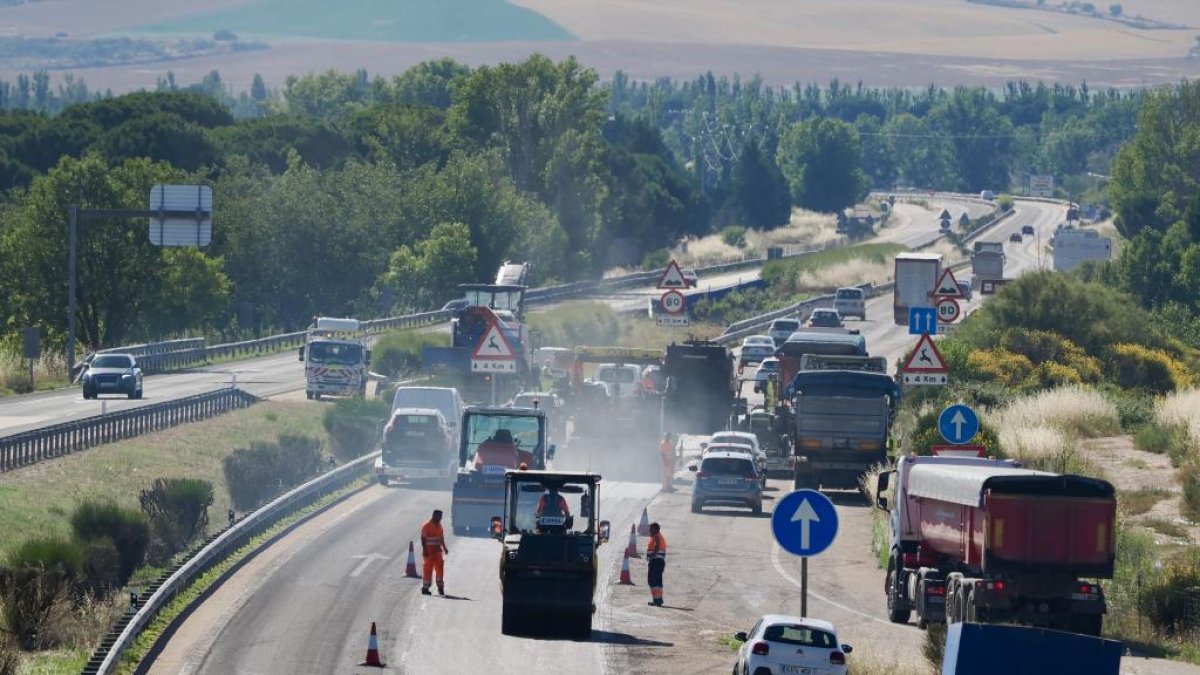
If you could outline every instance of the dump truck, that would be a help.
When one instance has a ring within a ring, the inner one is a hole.
[[[503,512],[491,518],[491,535],[503,545],[499,563],[502,604],[501,632],[508,635],[559,633],[586,640],[591,634],[598,566],[598,548],[609,539],[610,524],[600,520],[598,492],[601,476],[591,473],[528,471],[517,470],[504,473]]]
[[[495,406],[520,391],[539,388],[537,368],[533,367],[532,335],[530,327],[524,321],[524,301],[525,287],[516,285],[460,284],[465,304],[450,324],[450,346],[428,346],[422,348],[422,362],[426,367],[453,376],[457,386],[468,400],[488,401]],[[474,357],[479,349],[481,358]]]
[[[1103,590],[1096,580],[1113,578],[1116,505],[1114,487],[1106,481],[1075,475],[1063,475],[1027,469],[1015,461],[965,457],[911,456],[901,457],[892,470],[880,473],[876,487],[876,506],[890,512],[888,561],[884,587],[890,621],[905,624],[915,610],[920,628],[933,622],[1012,623],[1099,636],[1106,607]]]
[[[643,381],[643,373],[649,366],[662,367],[665,355],[662,349],[578,346],[572,350],[573,362],[570,371],[570,406],[575,436],[588,436],[608,442],[613,429],[620,428],[629,440],[654,444],[661,433],[662,397],[655,389]],[[585,367],[590,364],[597,365],[591,378],[585,378]],[[608,391],[608,398],[599,397],[601,382]]]
[[[865,338],[858,329],[819,329],[805,327],[791,335],[776,351],[776,356],[779,360],[779,381],[785,389],[792,381],[801,368],[801,360],[806,355],[839,356],[867,356],[867,347]]]
[[[999,242],[975,242],[974,249],[971,255],[972,275],[971,281],[973,290],[977,292],[981,290],[984,281],[1000,280],[1004,278],[1005,255],[1003,249],[1003,244]]]
[[[688,340],[680,344],[673,343],[667,347],[663,368],[666,378],[666,387],[663,404],[667,430],[678,433],[707,435],[724,428],[727,424],[736,394],[735,360],[730,350],[719,343],[700,340]]]
[[[553,459],[556,449],[553,444],[548,444],[546,414],[540,409],[475,406],[467,406],[463,413],[460,436],[458,469],[452,490],[451,521],[453,532],[458,535],[487,530],[493,516],[499,515],[504,503],[504,473],[524,465],[529,469],[542,470]]]
[[[320,399],[321,395],[365,396],[371,352],[367,347],[367,332],[362,323],[356,319],[317,317],[306,333],[305,344],[299,348],[299,360],[305,363],[305,389],[307,399]]]
[[[793,405],[792,440],[795,456],[794,488],[856,488],[862,475],[875,465],[886,462],[891,422],[900,397],[900,388],[887,371],[887,360],[883,357],[819,355],[811,354],[802,357],[800,370],[784,392]]]
[[[908,325],[910,307],[933,307],[932,294],[942,272],[942,258],[941,254],[925,253],[899,253],[894,260],[894,321],[896,325]]]

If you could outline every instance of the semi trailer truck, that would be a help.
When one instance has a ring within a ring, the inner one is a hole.
[[[1013,461],[982,458],[926,457],[911,455],[900,458],[892,470],[880,473],[876,487],[876,505],[890,513],[888,561],[884,587],[889,621],[906,624],[914,611],[920,628],[932,622],[1012,623],[1099,636],[1106,607],[1103,590],[1096,580],[1112,578],[1114,563],[1115,494],[1113,486],[1104,480],[1030,470]]]

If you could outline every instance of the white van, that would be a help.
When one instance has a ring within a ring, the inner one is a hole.
[[[605,363],[598,366],[592,379],[609,385],[614,395],[622,399],[639,397],[641,367],[633,364],[625,364]]]
[[[865,290],[855,287],[843,287],[836,290],[834,304],[834,308],[843,318],[851,316],[856,316],[861,320],[865,320]]]

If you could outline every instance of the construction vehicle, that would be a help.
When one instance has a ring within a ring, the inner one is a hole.
[[[504,473],[523,464],[529,469],[542,470],[554,456],[556,447],[548,443],[546,413],[538,408],[467,406],[463,412],[458,459],[458,470],[452,490],[451,525],[455,534],[486,530],[492,517],[498,514],[504,503]],[[481,446],[489,442],[497,443],[502,438],[508,438],[503,444],[512,446],[511,459],[494,463],[490,457],[476,457]]]
[[[508,635],[559,633],[586,640],[591,633],[598,568],[598,548],[610,538],[610,523],[598,519],[598,490],[601,476],[596,474],[517,470],[504,473],[503,510],[491,519],[491,533],[503,546],[499,564],[502,604],[501,631]]]
[[[571,412],[577,436],[600,431],[606,438],[613,428],[620,428],[632,439],[638,435],[646,437],[652,442],[661,432],[661,397],[654,388],[645,386],[641,375],[646,366],[662,366],[665,352],[655,349],[580,346],[572,349],[573,361],[570,371]],[[585,377],[585,367],[589,364],[598,364],[591,378]],[[608,393],[608,397],[600,396],[600,383],[604,384]]]
[[[495,405],[521,390],[535,388],[537,371],[533,368],[531,330],[524,322],[524,286],[477,284],[459,285],[467,304],[450,323],[450,347],[423,347],[422,360],[427,367],[453,375],[466,400],[487,401]],[[484,339],[492,340],[495,346],[512,355],[510,359],[482,361],[472,357]],[[496,326],[502,337],[499,341],[489,330],[491,326]]]
[[[992,281],[1004,279],[1005,252],[1004,254],[1002,242],[978,242],[974,243],[974,250],[971,255],[972,274],[971,285],[974,291],[982,290],[983,281]]]
[[[766,456],[765,470],[767,477],[786,477],[794,475],[794,457],[787,423],[791,418],[787,406],[778,406],[774,412],[757,406],[747,414],[748,430],[756,436]]]
[[[909,308],[914,307],[933,307],[932,296],[934,289],[940,278],[942,270],[942,258],[941,254],[905,252],[896,255],[894,261],[894,321],[896,325],[907,325],[909,320]]]
[[[859,477],[873,466],[886,461],[891,422],[900,397],[900,387],[887,373],[887,361],[885,357],[809,355],[802,356],[800,370],[784,393],[793,404],[792,444],[796,455],[794,481],[794,488],[858,488]]]
[[[829,356],[867,356],[866,340],[857,329],[823,329],[806,327],[792,334],[775,352],[779,362],[779,382],[785,389],[801,369],[801,358],[807,354]]]
[[[321,395],[365,396],[371,352],[367,347],[367,332],[362,323],[356,319],[317,317],[306,333],[305,344],[299,348],[299,360],[305,363],[306,395],[308,399],[320,399]]]
[[[505,261],[499,268],[495,280],[495,285],[506,286],[526,286],[531,265],[528,263],[513,263],[509,261]]]
[[[921,628],[932,622],[1013,623],[1100,636],[1106,606],[1103,590],[1095,580],[1112,578],[1114,568],[1116,507],[1114,487],[1106,481],[1075,475],[1062,475],[1027,469],[1015,461],[965,457],[920,457],[914,455],[902,457],[893,469],[880,474],[876,487],[876,506],[890,512],[888,565],[885,586],[889,620],[905,624],[915,610]]]
[[[727,426],[736,393],[735,359],[729,349],[719,343],[701,340],[688,340],[681,344],[672,344],[667,347],[663,368],[667,382],[664,397],[664,411],[666,430],[679,433],[708,435]]]
[[[390,419],[383,432],[380,444],[381,453],[375,462],[376,478],[381,485],[388,486],[392,480],[417,481],[437,481],[444,486],[454,478],[458,464],[454,443],[457,434],[451,433],[450,424],[439,410],[432,408],[401,407],[393,411]]]

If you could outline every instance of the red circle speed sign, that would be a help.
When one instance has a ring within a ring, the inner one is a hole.
[[[943,298],[938,301],[936,305],[937,315],[939,321],[945,323],[951,323],[955,321],[960,317],[961,309],[956,299],[952,298]]]
[[[663,294],[660,301],[664,311],[669,314],[675,315],[683,313],[686,307],[685,299],[682,293],[671,289]]]

